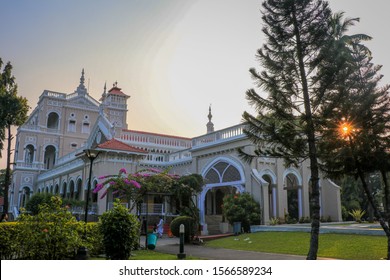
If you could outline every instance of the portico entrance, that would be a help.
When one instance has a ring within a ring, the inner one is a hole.
[[[229,158],[217,158],[210,163],[204,170],[201,175],[205,178],[206,185],[203,188],[203,190],[199,196],[198,203],[200,210],[200,222],[203,229],[201,234],[208,235],[210,227],[212,227],[214,233],[222,220],[222,209],[223,199],[225,195],[238,192],[240,193],[245,191],[245,181],[243,169],[239,163]]]

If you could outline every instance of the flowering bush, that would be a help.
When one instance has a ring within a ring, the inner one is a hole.
[[[259,224],[261,223],[261,212],[259,204],[257,203],[249,193],[244,193],[240,194],[236,194],[228,195],[224,197],[222,206],[224,215],[231,225],[235,222],[241,222],[245,232],[250,232],[250,225]]]
[[[169,170],[161,170],[152,168],[141,170],[133,174],[128,174],[125,168],[120,168],[118,175],[108,175],[99,177],[100,181],[92,192],[99,193],[101,199],[105,197],[110,190],[116,198],[129,202],[133,202],[130,209],[138,203],[147,192],[164,193],[169,193],[174,195],[181,201],[188,201],[190,197],[201,190],[203,183],[195,174],[181,177],[177,175],[173,175],[168,173]]]

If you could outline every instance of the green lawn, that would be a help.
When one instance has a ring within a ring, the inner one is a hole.
[[[177,255],[171,254],[160,253],[160,252],[148,250],[134,250],[136,251],[132,251],[132,255],[129,260],[178,260]],[[185,258],[188,260],[197,260],[200,258],[189,256]]]
[[[205,246],[242,250],[279,253],[302,255],[307,255],[309,247],[310,233],[298,232],[260,232],[256,233],[248,234],[208,241]],[[318,257],[329,258],[355,260],[376,260],[387,257],[387,240],[385,236],[350,235],[344,234],[320,234]]]

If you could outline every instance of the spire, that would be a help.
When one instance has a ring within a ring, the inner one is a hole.
[[[84,75],[85,71],[84,73],[84,67],[82,70],[82,74],[80,80],[80,85],[84,86],[84,82],[85,80]]]
[[[76,92],[85,94],[87,93],[87,89],[86,89],[84,84],[85,80],[84,73],[85,75],[84,69],[83,67],[80,79],[80,83],[76,90]]]
[[[209,112],[208,117],[210,123],[212,118],[211,109],[211,103],[209,107]]]
[[[211,107],[211,103],[209,107],[209,112],[208,117],[209,121],[206,126],[207,126],[207,134],[210,133],[214,132],[214,125],[211,120],[212,120]]]

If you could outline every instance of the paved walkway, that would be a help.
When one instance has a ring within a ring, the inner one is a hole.
[[[236,250],[217,248],[213,248],[200,245],[190,245],[186,244],[184,248],[184,253],[188,256],[192,256],[203,259],[218,260],[305,260],[306,256],[282,254],[259,252]],[[357,234],[380,235],[385,234],[379,224],[337,223],[327,223],[325,224],[321,224],[321,233],[329,232]],[[173,254],[175,255],[179,253],[179,239],[175,237],[171,238],[165,237],[158,239],[155,250],[159,252]],[[255,227],[253,231],[301,231],[310,232],[310,224],[297,224],[295,225],[263,226]],[[141,244],[145,244],[145,237],[141,236]]]
[[[193,256],[201,259],[218,260],[304,260],[306,256],[291,255],[287,255],[270,253],[256,252],[237,250],[224,249],[220,248],[213,248],[200,245],[193,245],[185,244],[184,248],[184,252],[188,258],[188,256]],[[175,237],[172,238],[165,237],[158,239],[155,250],[156,251],[175,255],[179,253],[179,239]],[[145,238],[143,235],[141,238],[141,244],[145,244]]]

